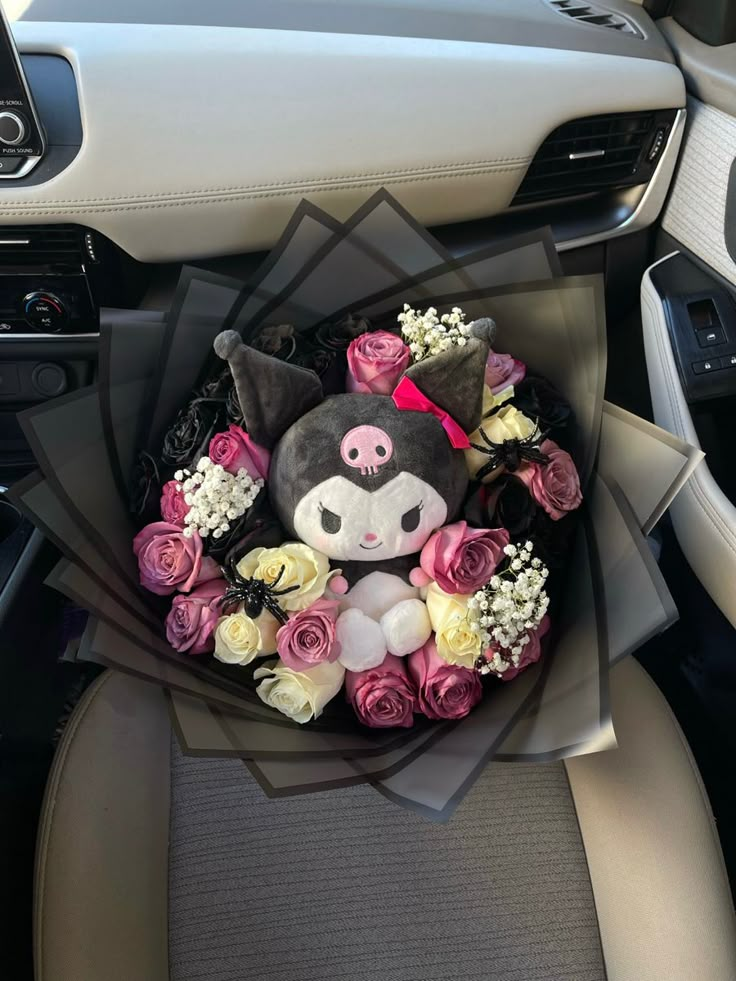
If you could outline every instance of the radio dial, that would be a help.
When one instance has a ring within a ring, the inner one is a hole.
[[[22,117],[13,112],[8,111],[4,111],[0,113],[0,143],[9,146],[16,146],[21,144],[25,141],[28,134],[26,124]]]

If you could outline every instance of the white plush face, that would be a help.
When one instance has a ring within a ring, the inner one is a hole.
[[[445,522],[448,509],[443,498],[429,485],[411,473],[401,472],[378,490],[369,493],[342,476],[333,476],[313,488],[298,504],[294,514],[294,528],[299,539],[333,559],[360,561],[377,561],[419,552],[433,531]]]

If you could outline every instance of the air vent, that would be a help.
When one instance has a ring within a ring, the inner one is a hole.
[[[79,267],[83,260],[82,228],[72,225],[16,226],[0,225],[0,263],[24,264],[30,262],[41,265],[54,266],[58,265]]]
[[[640,38],[644,36],[637,26],[628,18],[618,12],[610,11],[597,6],[576,0],[547,0],[548,4],[556,11],[582,24],[587,24],[594,27],[607,28],[629,35]]]
[[[645,183],[650,179],[664,148],[676,114],[675,109],[650,112],[615,114],[584,118],[566,123],[551,133],[540,147],[512,204],[582,195],[592,192]]]

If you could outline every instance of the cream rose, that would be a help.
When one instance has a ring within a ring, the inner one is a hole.
[[[514,388],[512,385],[495,394],[492,391],[487,385],[483,385],[482,415],[485,416],[514,396]]]
[[[434,581],[428,586],[426,604],[432,626],[435,633],[435,640],[439,656],[448,663],[472,669],[481,652],[480,632],[471,630],[471,624],[468,614],[468,602],[472,596],[445,593]]]
[[[470,443],[480,446],[487,446],[481,434],[481,427],[487,439],[495,443],[502,443],[506,440],[514,439],[521,440],[530,436],[536,431],[536,424],[512,405],[505,405],[495,413],[482,421],[481,426],[468,436]],[[464,450],[466,465],[470,475],[474,480],[478,471],[489,462],[489,455],[472,447]],[[487,483],[493,480],[505,469],[501,466],[483,476],[483,482]]]
[[[337,662],[324,662],[304,672],[297,672],[287,667],[280,660],[258,668],[254,672],[254,679],[263,679],[257,689],[257,693],[263,702],[298,723],[303,724],[319,717],[327,703],[338,694],[342,687],[346,670]]]
[[[243,665],[250,664],[257,656],[274,653],[276,649],[276,635],[279,625],[275,618],[265,609],[255,620],[241,611],[220,618],[215,631],[215,656],[224,663]]]
[[[245,555],[237,565],[238,572],[244,577],[261,579],[272,584],[278,579],[277,591],[295,588],[291,591],[278,596],[279,605],[286,611],[304,610],[323,595],[330,575],[329,560],[325,555],[302,543],[290,542],[275,548],[255,548]],[[283,566],[283,573],[278,577]]]

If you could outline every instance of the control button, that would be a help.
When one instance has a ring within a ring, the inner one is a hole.
[[[0,143],[10,146],[16,146],[21,144],[25,141],[27,134],[27,126],[25,121],[21,116],[14,112],[6,111],[0,112]]]
[[[713,327],[696,331],[696,335],[700,346],[704,348],[723,343],[725,342],[725,335],[722,327]]]
[[[692,363],[692,369],[695,374],[700,374],[707,373],[721,369],[720,359],[716,358],[716,359]]]
[[[13,363],[3,362],[0,365],[0,396],[10,396],[17,395],[20,390],[19,374],[17,365]]]
[[[7,174],[14,174],[28,158],[20,156],[0,155],[0,176]]]
[[[34,388],[39,394],[49,398],[60,395],[67,389],[67,379],[66,374],[62,366],[52,363],[39,363],[33,368],[31,379]]]
[[[67,318],[67,312],[61,300],[53,294],[42,291],[27,294],[22,301],[22,306],[26,321],[36,330],[47,333],[56,333],[61,330]]]
[[[727,368],[736,367],[736,354],[732,354],[727,356],[719,358],[720,368]]]
[[[659,154],[664,144],[666,131],[664,127],[660,127],[656,132],[647,158],[650,163],[654,161]]]

